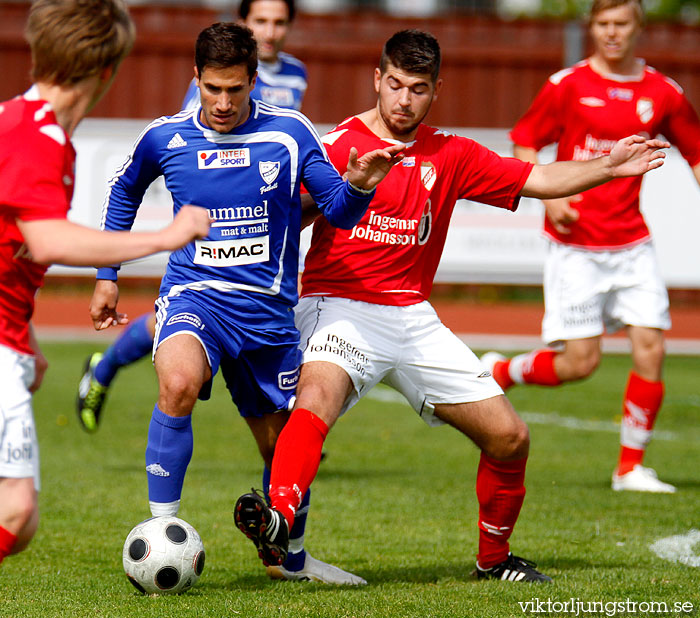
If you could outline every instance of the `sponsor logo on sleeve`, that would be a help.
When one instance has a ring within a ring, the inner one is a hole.
[[[218,267],[238,266],[269,261],[269,236],[259,236],[251,238],[216,241],[204,240],[196,241],[194,263],[202,265]]]
[[[216,169],[250,167],[250,148],[237,148],[239,149],[219,150],[203,150],[197,151],[197,160],[199,169]]]

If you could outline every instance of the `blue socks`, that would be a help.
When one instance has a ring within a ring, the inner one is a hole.
[[[145,314],[129,324],[124,331],[105,352],[103,358],[95,369],[95,377],[99,383],[108,387],[119,369],[140,359],[152,351],[153,343],[153,338],[148,328],[147,324],[150,314]]]
[[[190,415],[183,417],[171,417],[162,412],[156,403],[150,422],[146,452],[146,467],[148,482],[149,499],[153,515],[176,515],[179,505],[185,474],[193,452],[193,436]]]
[[[300,571],[304,566],[306,555],[304,548],[304,538],[306,522],[310,501],[310,487],[305,494],[299,507],[295,513],[294,522],[289,534],[289,542],[288,555],[282,566],[289,571]],[[268,496],[269,487],[271,471],[265,466],[263,472],[263,487],[266,498]]]

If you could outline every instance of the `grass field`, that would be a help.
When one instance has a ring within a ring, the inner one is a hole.
[[[675,496],[611,492],[608,484],[617,453],[617,424],[629,364],[626,357],[607,356],[592,380],[555,389],[522,388],[511,391],[511,401],[530,423],[532,439],[525,504],[511,543],[515,553],[533,559],[556,583],[541,586],[477,581],[471,577],[477,541],[475,483],[478,451],[451,428],[428,429],[389,389],[378,389],[340,421],[326,442],[328,455],[316,479],[306,543],[312,554],[364,576],[371,584],[360,589],[268,580],[252,546],[233,526],[231,511],[237,495],[259,484],[261,465],[251,436],[218,381],[211,401],[200,403],[194,416],[195,450],[186,481],[180,516],[198,528],[207,549],[206,567],[198,586],[177,597],[140,597],[125,579],[120,561],[123,542],[132,525],[149,516],[144,467],[145,437],[157,387],[152,369],[145,361],[123,371],[110,394],[103,425],[94,437],[81,432],[74,414],[75,389],[89,344],[46,344],[44,348],[52,368],[34,402],[42,456],[41,524],[29,551],[7,559],[0,568],[0,617],[104,616],[143,617],[237,616],[264,617],[504,617],[529,615],[520,602],[608,602],[597,615],[659,615],[660,606],[640,606],[628,613],[610,603],[667,603],[670,611],[700,607],[699,569],[661,560],[648,547],[659,538],[683,534],[700,525],[700,424],[699,357],[669,357],[667,364],[667,395],[647,462],[680,489]],[[563,610],[546,615],[576,615]],[[541,615],[546,606],[529,607]]]

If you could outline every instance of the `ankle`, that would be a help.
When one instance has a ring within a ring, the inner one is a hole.
[[[279,488],[270,489],[269,494],[272,508],[281,513],[285,517],[290,531],[294,523],[294,518],[302,497],[297,488],[277,487]]]

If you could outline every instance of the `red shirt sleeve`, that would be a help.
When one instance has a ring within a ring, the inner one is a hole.
[[[535,98],[529,108],[523,116],[516,124],[509,134],[512,141],[521,146],[532,148],[538,151],[550,144],[559,141],[563,128],[560,120],[562,116],[559,110],[559,87],[550,80],[544,86]]]
[[[460,140],[463,150],[458,160],[463,163],[460,187],[460,197],[511,210],[515,210],[518,205],[521,191],[534,165],[512,157],[503,157],[474,141],[465,138]]]
[[[691,166],[697,165],[700,161],[700,119],[688,100],[682,92],[678,92],[674,106],[666,116],[661,128],[662,134],[676,146]]]

